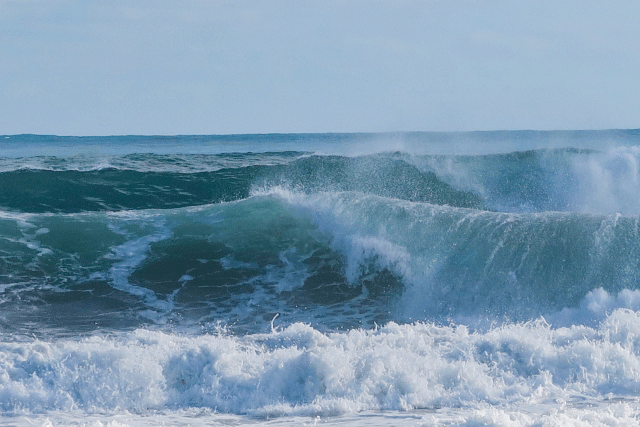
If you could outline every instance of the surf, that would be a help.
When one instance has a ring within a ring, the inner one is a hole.
[[[0,408],[10,422],[89,419],[97,423],[144,424],[151,421],[252,423],[329,421],[395,420],[399,424],[548,423],[631,422],[637,418],[640,288],[638,239],[640,163],[638,131],[363,134],[76,138],[37,136],[10,136],[0,159],[0,379]]]

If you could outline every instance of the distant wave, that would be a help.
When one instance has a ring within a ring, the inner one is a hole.
[[[173,155],[135,154],[100,160],[81,158],[38,158],[25,161],[7,158],[0,174],[0,208],[17,212],[60,212],[107,211],[174,208],[246,199],[254,189],[280,187],[303,193],[353,191],[412,201],[506,212],[571,211],[589,213],[621,213],[627,216],[640,214],[640,147],[614,147],[603,151],[568,149],[541,150],[485,155],[419,155],[397,152],[352,157],[311,155],[303,152],[222,154],[218,155]]]
[[[375,194],[456,206],[478,207],[482,204],[480,198],[472,193],[458,190],[440,180],[432,171],[420,171],[414,166],[392,156],[374,156],[353,158],[333,156],[302,156],[291,152],[291,156],[261,156],[257,163],[254,154],[230,156],[201,156],[189,158],[188,165],[178,161],[174,156],[165,157],[136,155],[137,161],[142,161],[144,166],[134,164],[124,169],[111,167],[93,170],[55,170],[25,169],[11,170],[0,173],[0,207],[6,210],[37,213],[50,212],[67,213],[89,211],[109,211],[174,208],[232,201],[248,197],[252,188],[263,186],[285,185],[307,192],[356,190]]]

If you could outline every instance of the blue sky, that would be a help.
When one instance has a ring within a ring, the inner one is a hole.
[[[155,134],[203,134],[299,132],[459,131],[509,129],[591,129],[640,127],[640,1],[399,1],[353,0],[152,1],[0,0],[0,134],[31,133],[67,135]]]

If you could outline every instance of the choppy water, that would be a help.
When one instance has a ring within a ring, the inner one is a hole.
[[[351,425],[638,425],[640,382],[640,131],[579,132],[522,132],[211,136],[78,138],[28,135],[0,137],[0,405],[3,425],[36,423],[58,425],[151,425],[344,423]]]

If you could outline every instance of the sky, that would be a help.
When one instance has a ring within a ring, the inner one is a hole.
[[[640,1],[528,1],[278,0],[106,0],[0,0],[0,135],[27,133],[69,135],[286,133],[301,132],[356,132],[599,129],[640,128]]]

